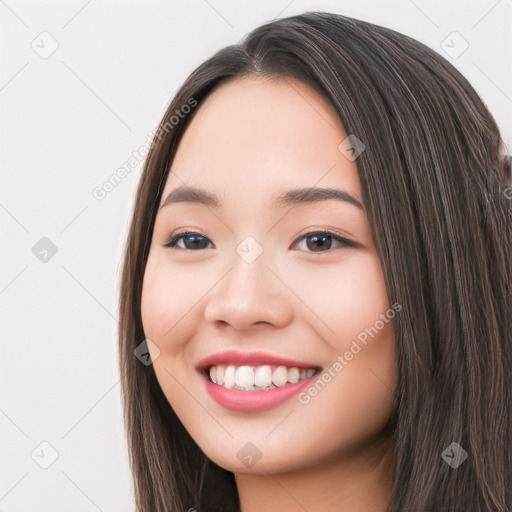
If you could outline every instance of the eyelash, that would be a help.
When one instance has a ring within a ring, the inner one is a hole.
[[[343,246],[348,247],[356,247],[357,244],[333,232],[325,230],[320,230],[318,231],[312,231],[302,235],[293,242],[294,244],[306,238],[311,235],[326,235],[331,236],[332,239],[338,242]],[[172,237],[172,239],[164,246],[171,249],[175,249],[175,246],[179,240],[188,235],[198,235],[206,239],[211,243],[209,239],[200,233],[196,232],[186,231],[187,232],[177,233]],[[320,254],[332,251],[332,249],[327,249],[329,250],[316,252],[312,251],[307,251],[313,254]],[[192,251],[192,252],[204,250],[205,249],[184,249],[180,248],[180,250]]]

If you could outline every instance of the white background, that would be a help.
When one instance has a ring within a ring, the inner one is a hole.
[[[121,412],[117,348],[117,307],[122,252],[141,164],[101,201],[92,196],[93,188],[100,186],[142,146],[161,118],[172,96],[190,72],[219,48],[238,42],[248,31],[269,20],[311,10],[332,11],[387,26],[418,39],[446,57],[469,79],[497,120],[508,148],[512,150],[511,0],[492,0],[453,2],[424,0],[390,1],[238,1],[206,0],[149,2],[82,0],[53,2],[0,0],[1,45],[0,92],[1,173],[0,202],[1,249],[0,302],[2,340],[0,422],[1,443],[0,512],[56,512],[133,511],[132,490]],[[440,43],[455,30],[470,44],[467,50],[455,60],[446,55]],[[31,249],[45,236],[56,246],[57,253],[43,263]],[[30,45],[50,49],[53,39],[59,47],[49,58],[41,58]],[[51,447],[58,452],[58,458],[46,470],[38,465],[51,463]]]

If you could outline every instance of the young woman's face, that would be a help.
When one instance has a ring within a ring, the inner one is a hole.
[[[387,298],[382,271],[362,203],[355,162],[334,109],[323,97],[301,82],[281,79],[269,81],[244,78],[221,86],[201,105],[183,137],[174,160],[158,208],[142,291],[142,321],[157,377],[164,394],[186,429],[209,458],[234,473],[286,471],[348,456],[359,451],[380,432],[390,414],[396,378],[392,317],[396,314]],[[217,200],[201,201],[191,193],[193,186]],[[319,188],[338,190],[338,197],[314,191]],[[215,383],[206,378],[210,366]],[[181,190],[166,204],[168,195]],[[184,232],[194,233],[173,239]]]

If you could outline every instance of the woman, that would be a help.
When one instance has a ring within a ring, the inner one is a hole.
[[[454,67],[422,43],[386,28],[336,14],[312,12],[270,22],[254,30],[240,43],[221,50],[192,73],[174,97],[157,130],[141,178],[126,246],[120,297],[120,365],[126,421],[137,511],[390,511],[507,511],[512,505],[510,489],[511,244],[510,166],[497,125],[477,93]]]

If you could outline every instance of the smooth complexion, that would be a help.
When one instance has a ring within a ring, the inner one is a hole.
[[[330,188],[345,191],[362,203],[361,191],[355,163],[339,151],[338,146],[347,137],[332,106],[311,87],[290,79],[241,78],[218,87],[199,108],[182,138],[166,182],[155,222],[142,290],[142,317],[145,334],[161,351],[152,350],[154,369],[163,392],[186,429],[209,458],[235,475],[243,512],[272,511],[384,511],[390,500],[393,455],[391,441],[381,432],[389,416],[396,383],[396,365],[392,322],[388,322],[306,406],[295,396],[267,410],[256,412],[229,411],[210,397],[196,368],[201,359],[225,350],[260,351],[326,368],[349,349],[353,340],[391,308],[365,210],[347,201],[332,199],[294,205],[277,205],[275,198],[294,188]],[[171,192],[182,186],[198,187],[218,197],[219,207],[192,201],[164,203]],[[237,246],[250,235],[264,251],[250,264],[237,254]],[[249,468],[236,454],[249,442],[261,452],[261,458]],[[349,245],[328,238],[315,243],[314,233],[328,230],[350,241]],[[177,234],[188,230],[202,236],[180,238],[173,247],[165,247]]]

